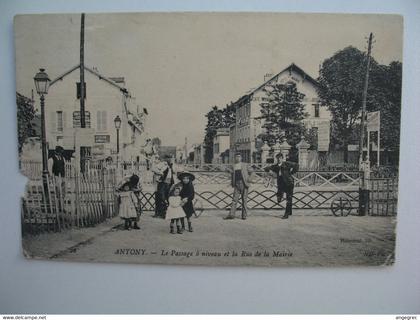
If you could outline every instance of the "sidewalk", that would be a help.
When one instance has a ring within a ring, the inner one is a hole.
[[[121,219],[115,216],[114,218],[106,221],[93,227],[68,229],[55,233],[45,233],[37,235],[29,235],[22,238],[22,248],[24,256],[28,258],[43,259],[52,257],[77,248],[79,246],[87,244],[96,238],[110,231],[121,223]]]

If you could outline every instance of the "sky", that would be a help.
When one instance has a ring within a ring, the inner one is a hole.
[[[401,16],[390,15],[242,13],[118,13],[112,14],[86,14],[85,19],[85,65],[97,68],[100,73],[109,77],[124,76],[128,90],[136,97],[137,104],[149,110],[148,126],[150,136],[160,136],[163,145],[182,145],[186,136],[189,144],[202,142],[206,120],[205,115],[213,105],[223,107],[228,103],[235,100],[263,82],[265,73],[278,73],[293,62],[313,77],[317,78],[320,63],[339,50],[351,45],[363,51],[367,49],[367,37],[372,31],[375,38],[371,55],[380,63],[387,64],[395,60],[402,61],[402,43],[403,21]],[[40,67],[44,67],[52,79],[79,63],[80,14],[23,15],[15,17],[16,89],[19,93],[29,96],[34,87],[33,77]]]

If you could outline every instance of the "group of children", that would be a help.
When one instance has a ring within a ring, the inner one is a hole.
[[[170,221],[170,233],[173,234],[177,233],[182,234],[185,229],[185,217],[187,220],[189,232],[193,232],[191,218],[194,213],[193,201],[195,193],[193,183],[195,176],[188,172],[181,172],[178,176],[180,182],[171,186],[167,199],[167,209],[165,219]],[[124,220],[124,230],[136,229],[140,229],[138,224],[141,213],[140,198],[139,198],[141,189],[138,176],[134,174],[124,178],[117,187],[119,216]],[[177,229],[175,232],[175,224]]]

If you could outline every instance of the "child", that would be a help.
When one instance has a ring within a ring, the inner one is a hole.
[[[169,220],[170,218],[170,233],[173,234],[175,233],[174,226],[175,222],[177,227],[177,233],[182,235],[182,231],[180,223],[180,219],[183,219],[185,216],[184,210],[182,208],[182,201],[180,195],[181,188],[177,187],[176,186],[168,199],[169,204],[166,215],[165,219]]]
[[[180,194],[183,202],[182,207],[184,211],[187,218],[188,226],[188,231],[193,232],[192,224],[190,219],[194,212],[193,201],[195,194],[194,186],[192,182],[195,178],[194,174],[187,172],[182,172],[178,175],[178,179],[182,181],[182,188]],[[185,229],[184,219],[182,219],[181,222],[183,229]]]
[[[138,187],[139,177],[135,174],[124,178],[121,182],[117,188],[118,195],[119,211],[119,215],[124,221],[124,229],[129,230],[133,223],[133,229],[140,229],[138,225],[139,217],[141,213],[139,209],[140,203],[137,194],[140,190],[139,185]]]

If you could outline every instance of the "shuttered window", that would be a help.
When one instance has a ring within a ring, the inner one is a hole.
[[[61,111],[57,111],[56,114],[57,121],[56,122],[57,126],[56,128],[58,132],[62,132],[63,130],[63,112]]]

